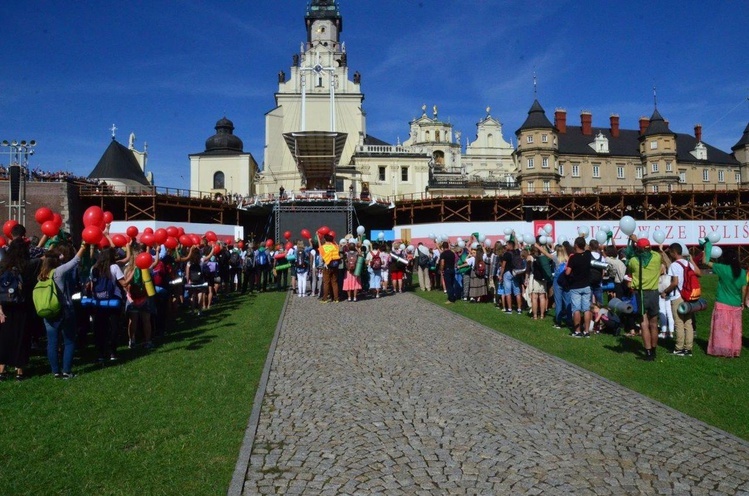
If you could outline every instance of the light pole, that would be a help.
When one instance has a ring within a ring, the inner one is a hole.
[[[24,140],[19,141],[15,140],[12,141],[4,140],[0,143],[3,147],[8,147],[9,159],[8,167],[9,189],[8,216],[9,220],[15,220],[25,226],[26,199],[26,180],[31,178],[31,174],[28,164],[29,156],[33,155],[36,144],[35,140],[28,141]]]

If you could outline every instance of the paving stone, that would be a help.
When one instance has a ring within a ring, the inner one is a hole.
[[[282,321],[244,486],[244,494],[386,494],[390,495],[443,494],[741,494],[749,491],[749,444],[617,385],[407,293],[353,304],[321,305],[315,298],[289,299]],[[523,325],[519,317],[498,314],[496,318],[512,326]]]

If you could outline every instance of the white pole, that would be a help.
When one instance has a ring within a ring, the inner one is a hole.
[[[336,132],[335,107],[335,95],[334,82],[335,78],[334,74],[334,70],[329,70],[330,80],[329,82],[330,86],[330,118],[331,132]]]
[[[301,110],[301,130],[302,132],[306,131],[306,89],[305,74],[302,73],[300,76],[301,78],[301,89],[302,93]]]

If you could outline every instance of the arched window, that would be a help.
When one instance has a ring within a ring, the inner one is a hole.
[[[438,165],[443,166],[445,162],[445,157],[444,152],[440,150],[437,150],[433,152],[433,159],[434,163]]]
[[[219,171],[218,171],[214,173],[213,180],[213,189],[224,189],[225,187],[225,176],[223,172]]]
[[[438,142],[440,141],[440,131],[438,130],[436,131],[435,132],[435,141]]]
[[[425,142],[430,142],[431,138],[430,131],[426,130],[428,131],[425,131]]]

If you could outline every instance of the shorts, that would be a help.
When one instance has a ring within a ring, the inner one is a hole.
[[[385,269],[381,269],[380,271],[381,279],[383,283],[387,283],[389,280],[389,270]]]
[[[658,290],[642,290],[642,296],[639,290],[633,290],[637,304],[637,308],[644,310],[648,317],[652,318],[658,316],[660,312],[659,305],[659,300],[660,298]]]
[[[520,278],[515,276],[509,271],[505,271],[503,275],[503,286],[505,295],[521,295],[521,289]]]
[[[532,285],[530,291],[533,294],[546,294],[547,291],[545,282],[534,279],[532,283]]]
[[[394,281],[399,281],[403,279],[404,273],[402,270],[391,270],[390,272],[391,280]]]
[[[579,312],[584,313],[590,311],[591,299],[592,294],[590,287],[585,287],[583,288],[569,289],[571,308],[571,313]]]

